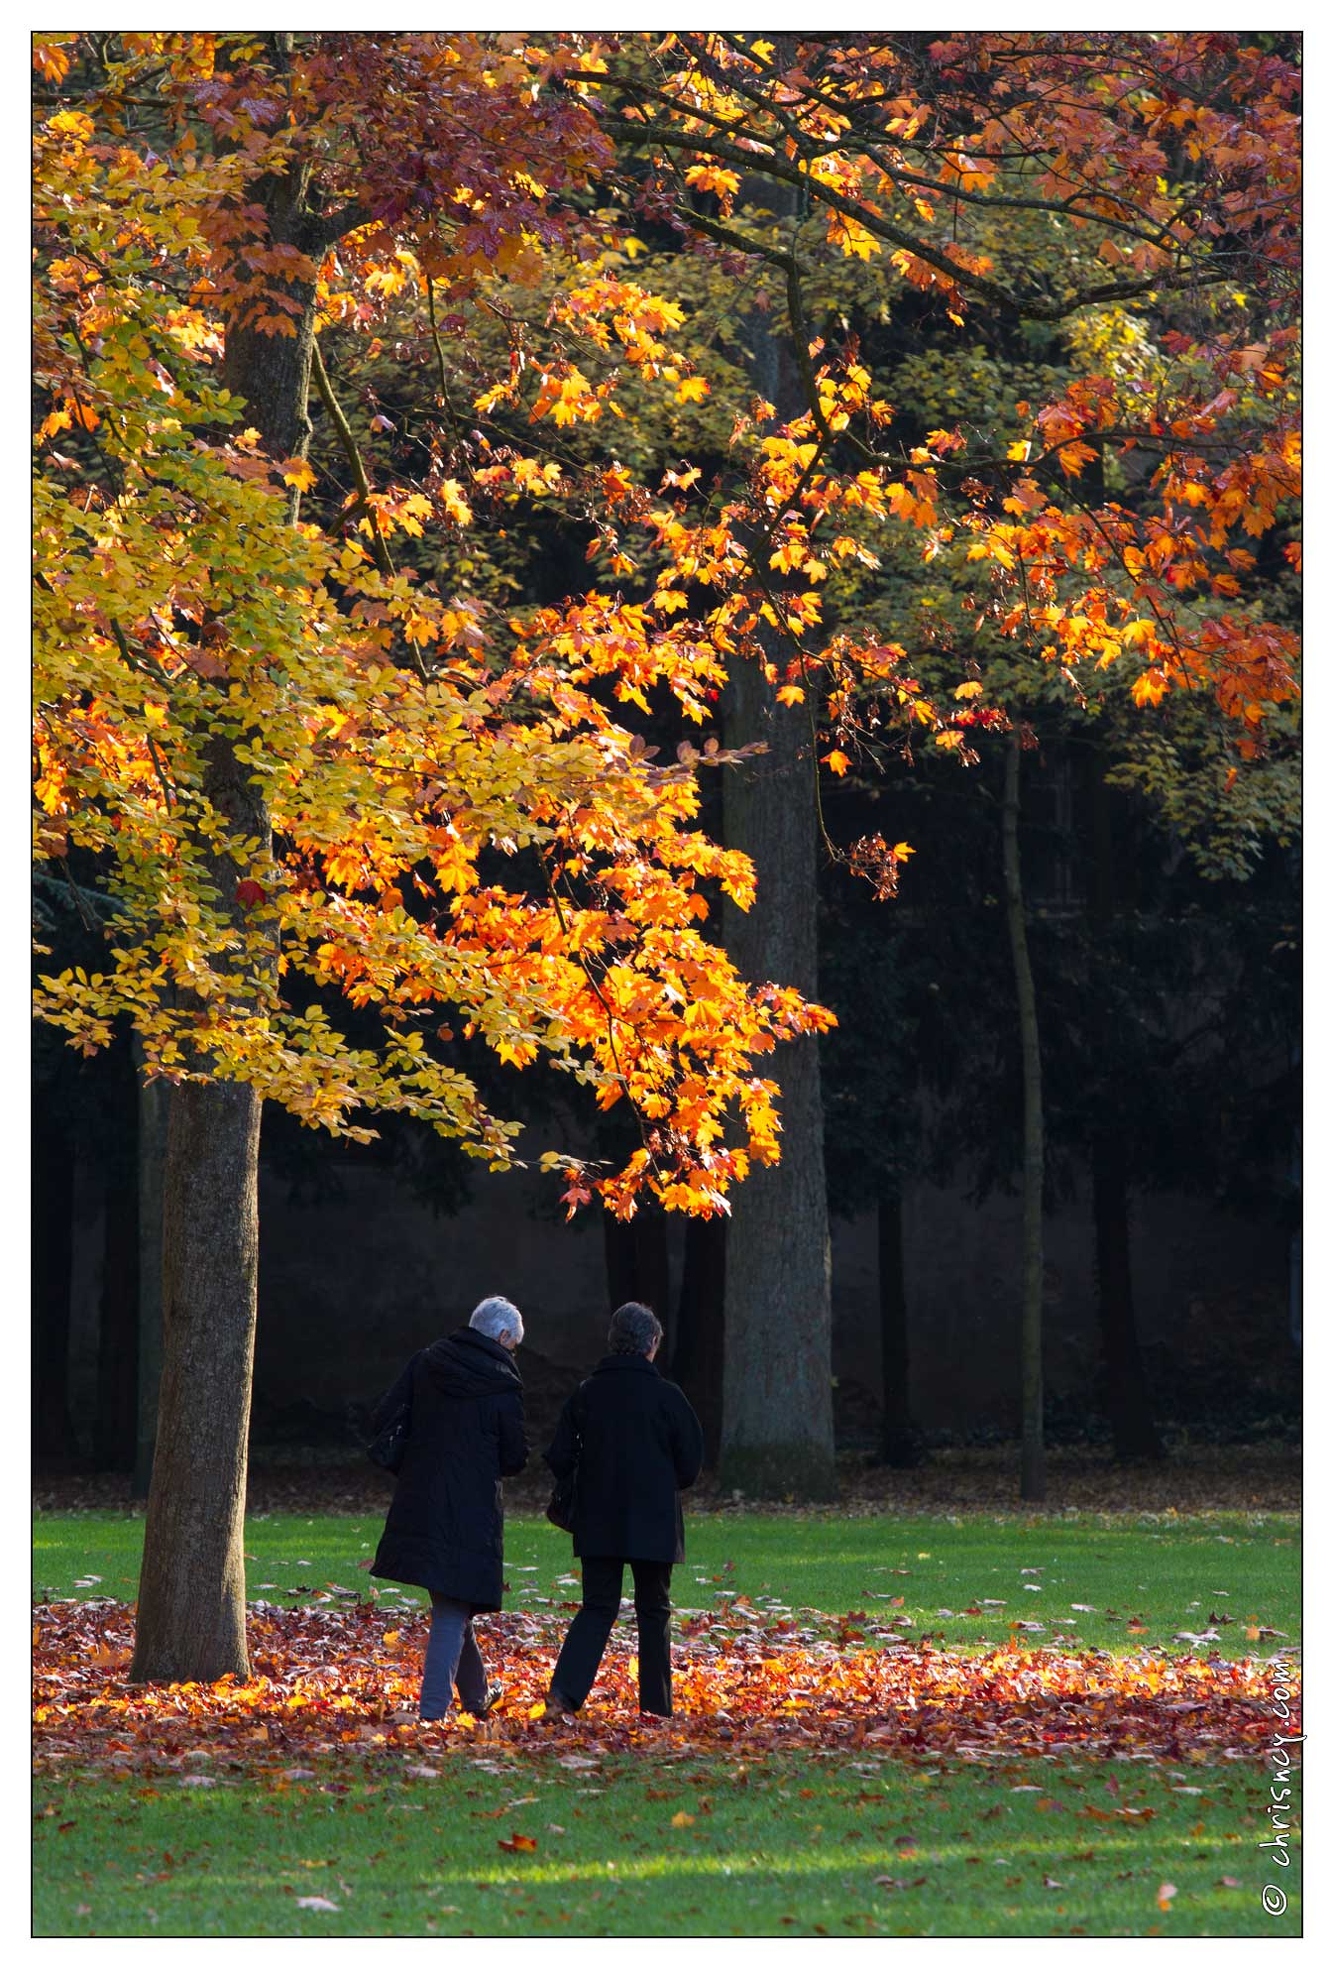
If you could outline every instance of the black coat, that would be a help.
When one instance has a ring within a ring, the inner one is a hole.
[[[694,1483],[703,1461],[703,1435],[697,1416],[681,1389],[660,1376],[652,1362],[642,1355],[609,1355],[567,1400],[545,1458],[557,1479],[577,1470],[572,1532],[576,1556],[678,1562],[684,1558],[684,1527],[679,1492]]]
[[[471,1605],[473,1612],[498,1611],[503,1599],[503,1508],[501,1478],[521,1471],[527,1459],[521,1381],[509,1352],[490,1337],[466,1327],[415,1355],[380,1405],[374,1426],[380,1427],[410,1385],[411,1421],[405,1457],[371,1571],[375,1576],[421,1586]]]

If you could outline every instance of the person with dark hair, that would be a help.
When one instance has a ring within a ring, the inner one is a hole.
[[[480,1302],[465,1326],[414,1355],[378,1408],[375,1426],[407,1407],[407,1436],[397,1486],[371,1570],[375,1576],[427,1588],[433,1610],[420,1694],[419,1715],[423,1723],[439,1721],[449,1714],[456,1686],[463,1708],[480,1717],[494,1707],[502,1691],[490,1687],[472,1626],[474,1615],[500,1610],[503,1590],[503,1477],[519,1473],[527,1459],[521,1382],[512,1357],[525,1334],[521,1314],[509,1300],[495,1295]]]
[[[574,1476],[572,1531],[575,1555],[582,1561],[582,1607],[570,1626],[554,1670],[545,1713],[549,1717],[578,1712],[592,1685],[620,1607],[624,1567],[631,1566],[638,1639],[640,1712],[671,1715],[670,1586],[672,1565],[684,1559],[684,1527],[680,1493],[695,1481],[703,1461],[703,1435],[698,1418],[682,1390],[660,1376],[654,1364],[663,1328],[650,1308],[631,1301],[614,1312],[608,1337],[608,1353],[566,1403],[544,1459],[558,1480]]]

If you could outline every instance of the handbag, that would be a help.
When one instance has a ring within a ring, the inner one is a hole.
[[[566,1476],[555,1481],[545,1514],[548,1520],[559,1529],[568,1532],[573,1531],[576,1472],[572,1471]]]
[[[394,1407],[381,1430],[367,1446],[367,1457],[379,1467],[394,1475],[399,1473],[405,1458],[411,1423],[411,1385],[409,1381],[407,1392]]]

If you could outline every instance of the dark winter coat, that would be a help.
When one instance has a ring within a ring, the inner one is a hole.
[[[396,1489],[371,1570],[375,1576],[419,1586],[470,1604],[474,1612],[498,1611],[503,1601],[503,1510],[501,1478],[521,1471],[527,1459],[521,1381],[509,1352],[492,1338],[466,1326],[415,1355],[380,1405],[374,1426],[381,1426],[410,1386],[412,1423]]]
[[[576,1557],[606,1557],[675,1563],[684,1559],[684,1528],[679,1492],[694,1483],[703,1462],[702,1428],[686,1396],[643,1355],[606,1356],[566,1403],[544,1459],[558,1479],[576,1470],[573,1530]]]

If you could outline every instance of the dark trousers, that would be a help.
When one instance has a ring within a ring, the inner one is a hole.
[[[583,1604],[568,1630],[552,1679],[552,1690],[576,1710],[583,1705],[595,1678],[620,1606],[624,1564],[630,1563],[634,1582],[634,1602],[638,1636],[639,1710],[664,1715],[672,1714],[669,1630],[671,1563],[598,1557],[582,1559]]]

